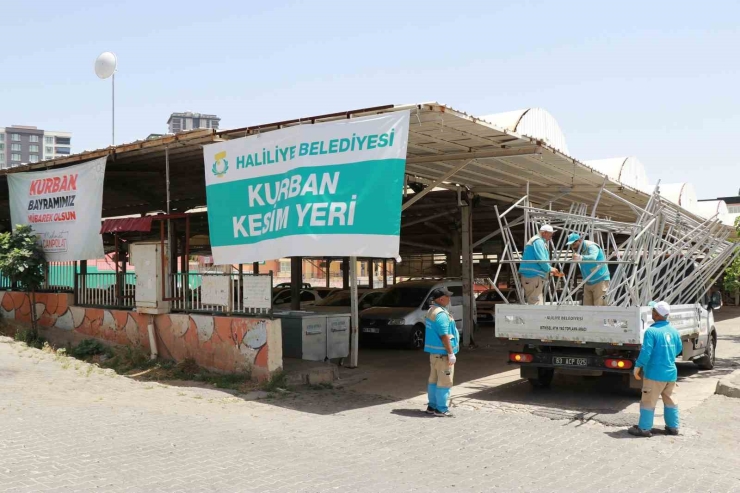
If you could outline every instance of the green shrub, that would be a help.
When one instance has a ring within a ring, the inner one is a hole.
[[[16,341],[22,342],[26,344],[30,347],[33,347],[41,350],[46,342],[46,339],[40,336],[37,330],[31,328],[29,329],[18,329],[14,337]]]
[[[95,339],[87,339],[82,341],[79,345],[73,348],[69,353],[72,356],[78,359],[87,359],[93,356],[103,354],[111,355],[111,351],[108,346]]]

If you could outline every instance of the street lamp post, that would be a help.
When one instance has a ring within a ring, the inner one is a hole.
[[[97,57],[94,67],[96,75],[101,79],[106,79],[110,77],[112,80],[112,145],[115,146],[115,73],[117,66],[117,58],[115,54],[111,52],[105,52]]]

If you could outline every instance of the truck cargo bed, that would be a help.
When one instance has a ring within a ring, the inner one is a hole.
[[[496,306],[495,323],[495,337],[517,340],[557,341],[584,344],[591,343],[621,345],[641,345],[644,330],[652,324],[650,307],[600,307],[573,305],[534,305],[500,304]],[[698,305],[674,305],[669,320],[684,339],[688,338],[699,333],[700,318]]]

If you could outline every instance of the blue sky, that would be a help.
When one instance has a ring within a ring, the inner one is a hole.
[[[117,3],[72,1],[8,2],[0,19],[5,48],[0,53],[0,126],[22,124],[73,132],[73,151],[103,147],[110,143],[110,84],[93,75],[93,61],[101,51],[114,51],[119,59],[116,87],[116,142],[127,142],[165,131],[170,112],[187,110],[220,115],[223,129],[384,104],[438,101],[477,116],[539,105],[552,113],[563,128],[571,153],[580,160],[635,155],[645,164],[652,182],[692,181],[701,199],[737,194],[740,187],[740,159],[736,145],[740,122],[740,4],[736,2],[566,2],[374,1],[254,2],[130,1]]]

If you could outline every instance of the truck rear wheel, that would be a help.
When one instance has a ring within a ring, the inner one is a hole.
[[[551,385],[554,375],[554,369],[550,368],[537,368],[537,376],[528,378],[528,380],[534,388],[547,388]]]
[[[708,344],[706,350],[705,355],[697,359],[693,361],[700,369],[705,370],[711,370],[715,367],[716,353],[716,334],[712,333],[709,338]]]

